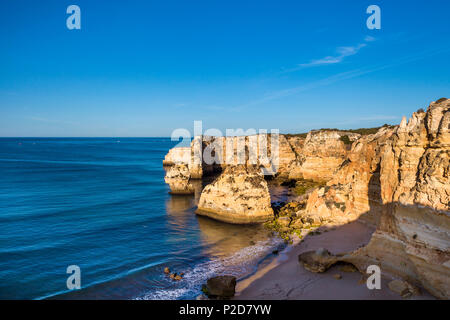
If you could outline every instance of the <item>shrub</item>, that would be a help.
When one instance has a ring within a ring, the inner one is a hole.
[[[323,182],[316,182],[311,180],[301,179],[297,181],[294,189],[294,193],[297,195],[301,195],[305,194],[308,190],[323,186],[326,184]]]
[[[297,133],[295,134],[285,134],[286,137],[295,137],[306,138],[306,137],[308,133]]]
[[[348,135],[344,135],[340,137],[340,140],[346,145],[352,144],[352,142],[349,138]]]

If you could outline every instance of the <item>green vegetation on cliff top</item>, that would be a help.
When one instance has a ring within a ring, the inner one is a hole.
[[[310,130],[315,132],[324,131],[335,131],[342,132],[355,133],[363,135],[367,135],[376,133],[380,129],[384,127],[395,127],[392,125],[385,124],[381,127],[367,128],[351,129],[345,130],[334,128],[326,128]],[[291,137],[295,137],[306,138],[306,137],[308,133],[299,133],[295,134],[285,134],[285,136]]]

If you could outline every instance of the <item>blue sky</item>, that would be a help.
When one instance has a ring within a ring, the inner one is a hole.
[[[377,126],[386,123],[399,123],[401,118],[441,97],[450,96],[450,25],[448,21],[450,2],[441,0],[415,1],[384,1],[376,0],[334,1],[141,1],[45,0],[39,1],[5,0],[0,2],[0,136],[169,136],[175,128],[193,129],[193,120],[203,120],[203,128],[279,129],[283,132],[301,132],[324,127],[353,128]],[[66,26],[66,7],[76,3],[81,9],[81,30],[68,30]],[[381,7],[381,30],[368,30],[366,9],[371,3]]]

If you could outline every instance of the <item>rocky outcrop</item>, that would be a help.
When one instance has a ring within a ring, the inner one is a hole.
[[[192,179],[231,168],[225,175],[232,176],[231,171],[238,167],[247,166],[248,180],[253,180],[255,176],[253,167],[263,168],[266,175],[273,175],[282,181],[307,177],[313,180],[320,181],[329,180],[337,169],[342,165],[352,143],[359,135],[346,132],[329,130],[325,131],[310,132],[307,136],[273,135],[263,134],[250,136],[222,137],[199,136],[193,140],[190,148],[175,148],[169,151],[164,161],[164,165],[169,167],[166,173],[166,181],[170,186],[172,193],[188,194],[194,193]],[[204,191],[203,201],[200,201],[198,212],[223,221],[239,223],[261,222],[267,220],[272,214],[267,214],[270,202],[265,181],[262,176],[258,178],[266,188],[260,190],[256,188],[255,193],[248,197],[251,189],[249,185],[236,186],[236,183],[221,183],[225,179],[220,178],[215,182],[215,187],[209,186]],[[261,206],[251,202],[260,198],[265,199]],[[240,201],[228,201],[236,198]]]
[[[172,166],[176,164],[182,163],[187,164],[190,162],[191,156],[191,147],[176,147],[171,149],[170,149],[168,153],[166,155],[163,161],[163,166]]]
[[[195,137],[192,141],[190,147],[176,147],[169,150],[165,157],[163,161],[163,165],[166,169],[170,169],[170,167],[177,165],[186,165],[188,169],[189,174],[189,178],[194,179],[201,179],[203,175],[203,168],[205,167],[202,161],[201,155],[202,149],[202,137]],[[171,170],[166,170],[166,176],[169,171]]]
[[[375,224],[380,216],[382,202],[380,195],[380,172],[381,150],[393,134],[395,128],[383,127],[375,134],[364,136],[351,145],[351,149],[347,157],[336,171],[332,180],[328,182],[326,186],[316,190],[309,197],[306,208],[307,212],[318,214],[323,218],[334,221],[337,223],[346,223],[358,219],[364,213],[363,219]]]
[[[330,253],[329,251],[323,248],[321,248],[314,251],[308,251],[303,253],[298,256],[299,263],[301,263],[306,270],[317,273],[321,273],[326,271],[330,267],[338,261],[338,258]]]
[[[394,292],[398,294],[404,298],[406,298],[410,297],[414,295],[418,295],[419,294],[419,290],[415,287],[408,283],[408,282],[397,279],[394,280],[389,282],[388,285],[389,289]]]
[[[278,156],[276,153],[272,153],[276,162],[278,165],[276,174],[279,178],[284,179],[291,179],[290,175],[295,169],[299,164],[299,156],[302,149],[302,142],[297,141],[293,138],[287,138],[283,135],[279,135],[278,152]]]
[[[385,207],[382,213],[380,223],[369,244],[352,255],[352,260],[363,266],[378,260],[383,271],[401,276],[409,282],[422,285],[431,293],[440,298],[450,298],[450,143],[449,123],[450,115],[450,100],[445,100],[438,103],[432,103],[426,112],[414,113],[409,122],[403,121],[384,149],[381,164],[381,197]]]
[[[450,295],[450,204],[450,137],[449,130],[450,100],[443,99],[430,105],[426,113],[421,111],[414,113],[409,120],[403,119],[400,125],[394,128],[383,128],[378,133],[360,139],[352,146],[352,150],[345,163],[336,173],[336,178],[327,183],[327,187],[315,191],[308,200],[306,210],[337,219],[344,222],[360,218],[377,224],[377,228],[368,245],[342,257],[340,260],[350,262],[363,271],[371,264],[379,265],[383,273],[400,277],[413,284],[422,286],[437,297],[449,299]]]
[[[335,172],[340,166],[347,156],[353,142],[360,138],[360,134],[338,131],[318,130],[309,132],[304,142],[303,147],[299,153],[295,165],[291,166],[289,173],[289,179],[309,179],[315,181],[326,181],[330,180]]]
[[[175,194],[194,194],[195,190],[194,186],[191,182],[191,176],[189,170],[188,164],[176,164],[171,166],[167,169],[165,177],[165,181],[169,186],[171,190],[170,193]]]
[[[162,164],[167,167],[177,164],[187,164],[192,179],[197,179],[203,176],[219,172],[229,166],[244,164],[258,165],[264,168],[266,175],[274,175],[281,180],[296,179],[310,179],[316,181],[328,181],[343,162],[348,153],[350,145],[361,135],[347,132],[322,130],[309,132],[305,139],[301,136],[260,134],[249,136],[213,137],[209,136],[198,136],[193,139],[190,147],[179,147],[170,149]]]
[[[228,166],[220,176],[212,183],[206,186],[201,194],[198,206],[197,214],[207,216],[222,221],[230,223],[261,223],[273,218],[273,211],[271,207],[269,189],[259,167],[255,166],[238,165],[236,166]]]

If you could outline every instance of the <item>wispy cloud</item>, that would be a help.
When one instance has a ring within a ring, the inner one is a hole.
[[[366,36],[364,40],[366,42],[372,42],[376,40],[377,39],[371,36]]]
[[[369,42],[377,41],[375,40],[377,39],[371,36],[366,36],[363,42],[352,46],[341,46],[336,48],[334,55],[329,55],[318,59],[314,59],[306,63],[300,64],[293,68],[283,71],[283,73],[287,73],[297,71],[301,69],[312,67],[337,64],[343,62],[345,58],[355,55],[363,48],[367,46]]]
[[[236,110],[257,105],[273,100],[289,96],[310,90],[320,87],[326,86],[334,83],[358,77],[375,72],[405,64],[438,54],[450,51],[449,47],[444,48],[427,50],[403,57],[392,62],[393,63],[375,65],[359,68],[352,70],[335,74],[325,78],[299,86],[272,92],[259,99],[254,100],[235,108]]]
[[[339,47],[336,50],[338,55],[328,56],[319,59],[313,60],[307,63],[300,64],[299,67],[310,67],[324,65],[334,64],[341,63],[346,57],[351,56],[357,54],[360,50],[362,48],[368,45],[366,43],[362,43],[355,46]]]

